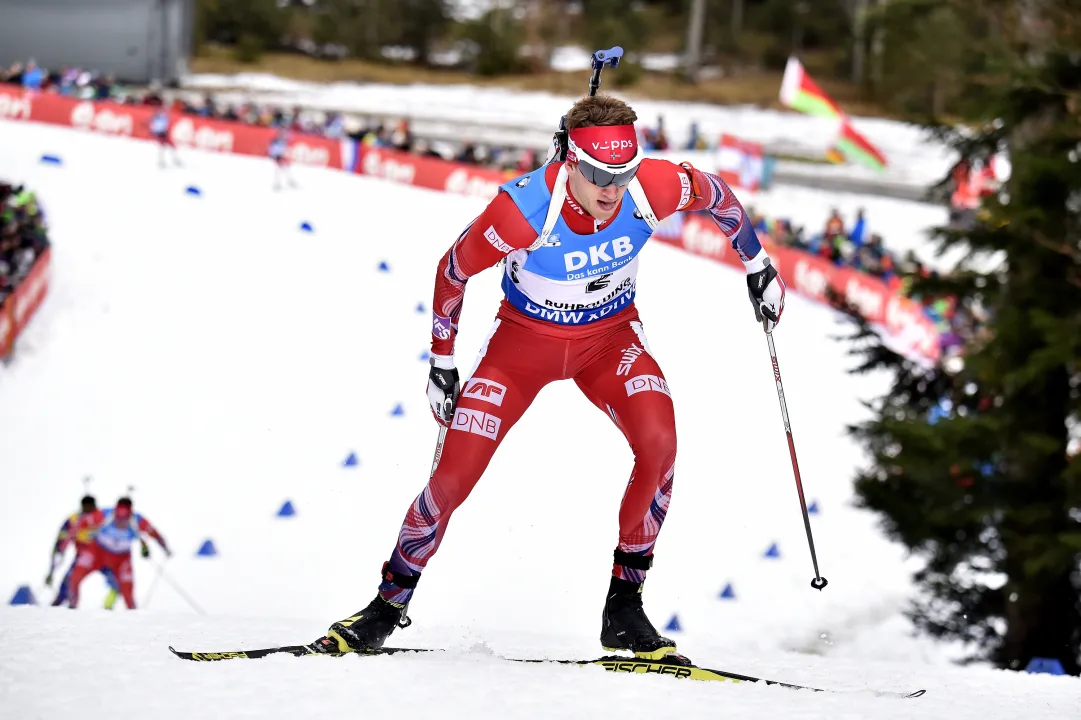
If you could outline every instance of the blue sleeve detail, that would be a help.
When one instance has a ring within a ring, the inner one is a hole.
[[[731,242],[732,246],[738,253],[742,261],[746,262],[757,256],[762,249],[761,244],[754,229],[748,221],[744,221],[739,228],[737,232],[732,238]]]

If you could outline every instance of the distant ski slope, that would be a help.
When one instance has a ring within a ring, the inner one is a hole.
[[[124,708],[151,708],[155,717],[181,716],[199,708],[255,717],[313,715],[316,709],[461,715],[483,703],[476,717],[614,715],[631,707],[652,714],[738,707],[740,717],[775,717],[804,707],[811,717],[867,717],[870,708],[849,699],[794,696],[766,689],[694,686],[656,692],[653,678],[616,678],[578,669],[509,667],[475,654],[381,663],[269,661],[245,668],[184,666],[164,650],[168,644],[206,650],[310,641],[331,621],[366,604],[407,506],[426,480],[436,431],[423,394],[431,286],[436,260],[484,203],[326,171],[298,169],[302,191],[273,193],[268,161],[187,153],[183,170],[158,171],[154,146],[39,126],[0,123],[0,173],[37,188],[53,229],[55,274],[51,294],[0,381],[0,591],[41,584],[57,525],[75,508],[85,474],[103,505],[134,485],[137,508],[159,527],[176,550],[167,572],[211,614],[199,619],[165,582],[142,615],[11,609],[0,614],[0,684],[0,704],[49,718],[95,702],[123,675],[136,695]],[[675,493],[644,600],[657,624],[679,615],[681,648],[704,665],[834,687],[958,688],[959,700],[921,698],[920,713],[959,707],[973,717],[1005,706],[1005,688],[1028,688],[1035,717],[1053,680],[941,668],[945,648],[912,639],[899,611],[911,590],[902,552],[879,536],[871,516],[848,507],[859,451],[842,432],[864,415],[859,401],[884,389],[883,377],[849,377],[833,313],[793,295],[776,338],[807,491],[822,509],[812,522],[828,589],[815,593],[762,331],[753,322],[741,275],[657,244],[645,252],[638,297],[647,335],[675,395],[680,441]],[[478,642],[506,655],[594,656],[621,495],[632,461],[620,434],[568,382],[548,387],[506,441],[470,500],[458,511],[409,611],[416,624],[393,641],[469,650]],[[498,273],[491,270],[470,282],[458,348],[459,367],[467,373],[498,305]],[[145,598],[156,570],[137,559],[137,598]],[[91,576],[84,592],[87,608],[99,607],[103,583]],[[196,559],[195,550],[209,537],[221,555]],[[296,505],[296,518],[274,517],[286,498]],[[62,156],[62,167],[37,164],[43,151]],[[359,468],[340,467],[350,450],[358,453]],[[782,557],[761,558],[775,541]],[[737,599],[716,597],[730,582]],[[888,716],[893,706],[863,699]]]

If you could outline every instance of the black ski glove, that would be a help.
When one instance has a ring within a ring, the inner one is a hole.
[[[452,420],[460,392],[459,374],[455,366],[452,356],[445,356],[433,355],[430,360],[431,367],[427,389],[427,394],[432,412],[437,421],[448,428]]]

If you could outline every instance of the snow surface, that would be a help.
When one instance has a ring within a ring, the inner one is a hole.
[[[472,139],[481,140],[494,130],[518,129],[530,131],[519,142],[532,138],[534,144],[546,148],[559,119],[577,98],[569,96],[469,85],[396,85],[372,83],[309,83],[261,73],[246,73],[233,75],[195,74],[183,80],[184,88],[219,91],[223,101],[250,100],[380,117],[406,117],[429,124],[439,121],[457,125],[460,134],[473,126]],[[628,100],[637,112],[641,126],[655,126],[661,116],[672,147],[686,147],[692,123],[697,123],[701,133],[715,141],[721,133],[730,133],[787,154],[823,157],[838,133],[837,120],[749,106],[727,106],[699,103],[649,100],[605,86],[605,91]],[[885,180],[925,188],[943,179],[955,155],[918,126],[889,119],[852,117],[853,125],[883,152],[890,164],[885,174],[859,166],[813,166],[805,171],[873,181]],[[583,73],[583,92],[589,78]]]
[[[13,717],[113,717],[121,707],[157,717],[307,717],[332,712],[433,717],[682,717],[905,718],[1077,717],[1081,711],[1079,680],[951,666],[956,649],[915,638],[900,612],[910,595],[911,560],[881,536],[871,515],[851,508],[853,471],[863,458],[843,427],[866,416],[860,401],[884,390],[885,377],[849,377],[844,345],[828,339],[840,329],[833,312],[793,295],[776,339],[805,487],[822,510],[812,521],[827,590],[815,592],[764,340],[750,316],[741,275],[656,243],[643,253],[639,305],[650,343],[673,389],[681,438],[675,493],[645,594],[646,608],[659,625],[678,613],[680,648],[704,666],[856,693],[839,695],[605,674],[601,670],[508,664],[491,656],[594,657],[617,526],[617,508],[632,462],[622,437],[568,382],[550,386],[509,436],[466,505],[460,508],[409,609],[415,625],[394,635],[394,644],[448,648],[433,656],[183,663],[165,649],[224,650],[309,641],[369,601],[405,510],[427,477],[436,432],[423,393],[428,325],[432,276],[438,257],[484,202],[328,171],[297,168],[302,190],[274,194],[267,160],[185,152],[186,168],[158,172],[154,145],[37,125],[0,123],[0,172],[39,190],[55,243],[52,291],[0,379],[0,591],[28,583],[47,600],[40,583],[59,522],[75,508],[85,474],[103,505],[134,485],[135,506],[160,528],[177,553],[165,570],[208,614],[199,616],[147,560],[135,559],[140,613],[99,611],[104,585],[96,575],[84,583],[84,609],[0,608],[0,708]],[[458,344],[460,367],[468,369],[496,310],[499,277],[491,270],[471,281]],[[866,691],[923,688],[929,695],[913,701],[874,697]],[[208,537],[217,544],[218,558],[194,556]],[[287,498],[297,507],[296,518],[274,516]],[[63,157],[62,167],[37,163],[45,152]],[[340,467],[350,450],[358,453],[359,468]],[[776,541],[780,559],[761,556]],[[732,582],[736,600],[717,597]],[[917,220],[900,214],[899,230]]]
[[[836,693],[813,693],[752,684],[701,683],[660,677],[615,675],[601,669],[508,663],[493,655],[520,656],[542,649],[553,656],[583,652],[577,645],[546,634],[515,631],[472,636],[456,632],[410,630],[413,644],[447,647],[444,653],[373,658],[313,658],[271,657],[256,661],[184,662],[165,649],[180,636],[186,641],[225,650],[240,641],[251,647],[311,633],[311,622],[233,617],[194,618],[176,614],[119,614],[0,607],[0,702],[18,718],[115,718],[119,709],[151,718],[263,718],[372,717],[389,714],[407,718],[778,718],[986,720],[990,718],[1065,719],[1079,716],[1078,679],[971,669],[913,666],[855,658],[825,658],[776,652],[768,657],[738,654],[718,644],[710,659],[747,671],[843,691]],[[916,699],[875,697],[869,689],[883,686],[893,688],[927,687],[928,694]]]

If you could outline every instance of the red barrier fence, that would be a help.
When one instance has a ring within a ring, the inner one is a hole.
[[[58,125],[101,134],[151,139],[150,121],[156,109],[150,106],[117,104],[112,102],[78,100],[54,94],[27,92],[18,87],[0,85],[0,119],[27,121]],[[276,131],[270,128],[177,113],[173,113],[170,128],[170,138],[178,147],[244,155],[265,156]],[[341,142],[320,136],[290,133],[288,151],[291,161],[298,164],[346,170]]]
[[[826,302],[826,288],[832,287],[882,331],[898,351],[933,362],[940,358],[939,334],[918,303],[892,293],[883,281],[850,268],[837,267],[808,253],[768,244],[770,254],[791,289],[816,301]],[[499,186],[513,174],[389,149],[362,147],[357,158],[352,141],[341,142],[317,136],[292,134],[289,149],[292,161],[302,164],[348,170],[414,186],[482,198],[494,198]],[[50,123],[92,132],[150,139],[149,124],[155,108],[102,102],[81,101],[54,95],[24,92],[21,88],[0,85],[0,119]],[[176,113],[172,119],[169,135],[176,145],[210,151],[264,157],[274,133],[273,129]],[[677,214],[664,223],[655,235],[658,240],[720,263],[742,268],[728,240],[709,219],[699,216],[683,217]],[[9,350],[21,328],[19,317],[31,315],[47,287],[47,273],[37,284],[28,279],[21,285],[24,313],[19,313],[19,300],[0,313],[0,357]]]
[[[40,306],[48,292],[51,266],[51,252],[48,248],[35,262],[27,276],[0,306],[0,358],[6,357],[14,347],[15,341],[28,324]]]
[[[511,177],[500,171],[462,163],[448,162],[437,158],[419,156],[404,152],[379,148],[361,148],[357,173],[379,177],[410,185],[448,192],[485,198],[492,198],[497,194],[499,186]]]
[[[823,259],[796,249],[773,245],[764,237],[770,257],[782,275],[788,288],[813,300],[828,304],[827,288],[831,288],[857,309],[872,324],[878,326],[899,352],[934,362],[940,358],[939,334],[934,324],[924,313],[919,303],[896,294],[880,279],[848,267],[838,267]],[[709,218],[693,215],[679,222],[668,223],[655,233],[654,239],[695,254],[742,270],[742,264],[730,246],[729,240]]]

